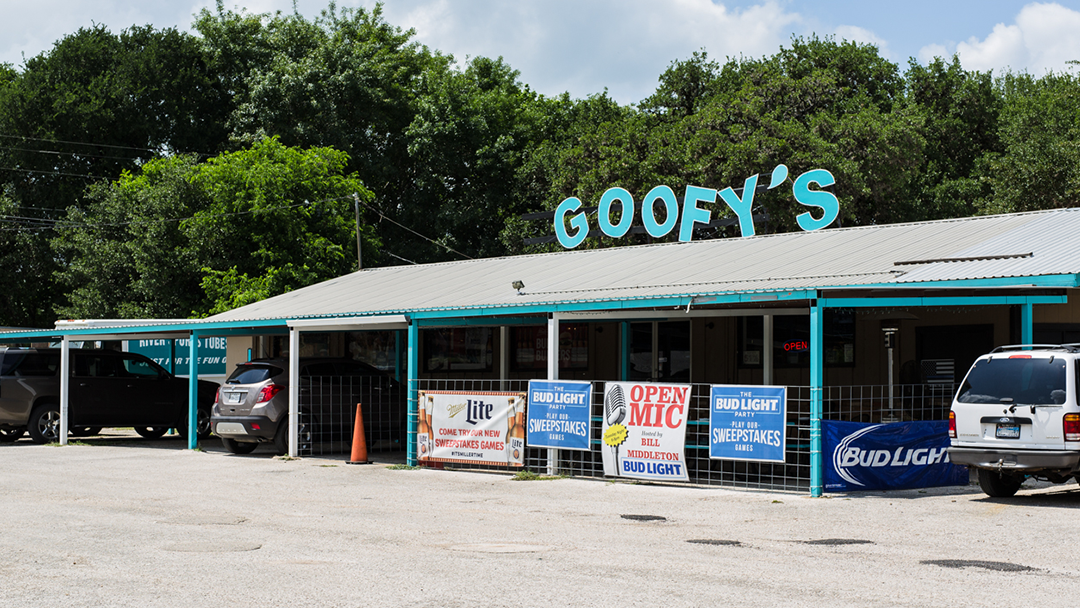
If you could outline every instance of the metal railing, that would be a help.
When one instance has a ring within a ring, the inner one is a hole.
[[[766,463],[710,459],[709,454],[709,384],[693,384],[685,441],[687,470],[690,483],[736,487],[806,491],[810,483],[810,387],[788,387],[785,463]],[[554,468],[557,473],[578,477],[604,478],[602,445],[601,440],[604,382],[594,380],[591,403],[590,451],[559,450]],[[419,390],[492,391],[526,392],[529,380],[444,380],[420,379]],[[548,473],[548,449],[528,448],[523,469],[538,474]],[[457,469],[518,471],[522,468],[472,464],[452,464],[424,463],[423,466],[442,466]]]
[[[300,455],[316,455],[347,453],[351,450],[357,403],[361,403],[366,443],[370,452],[404,451],[407,426],[406,392],[403,387],[390,378],[350,376],[301,376],[300,415]]]
[[[939,384],[921,384],[893,385],[891,396],[887,385],[826,386],[823,390],[823,419],[872,423],[885,422],[946,420],[956,388],[952,383]]]

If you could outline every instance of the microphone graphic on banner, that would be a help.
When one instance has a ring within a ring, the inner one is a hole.
[[[605,397],[605,419],[609,427],[604,436],[604,442],[613,448],[615,459],[615,471],[617,476],[619,469],[618,447],[626,438],[626,428],[620,424],[626,417],[626,409],[625,398],[621,385],[613,384]]]

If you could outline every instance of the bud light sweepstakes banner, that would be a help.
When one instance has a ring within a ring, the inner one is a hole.
[[[684,451],[686,423],[689,406],[691,386],[687,385],[609,382],[605,383],[602,438],[602,452],[605,475],[654,480],[688,480]]]
[[[777,386],[712,385],[710,395],[710,432],[709,449],[710,458],[721,459],[752,460],[766,462],[785,462],[786,422],[786,388]]]
[[[423,391],[419,395],[418,453],[423,461],[520,466],[524,464],[525,446],[525,431],[524,427],[525,395],[521,393],[504,392]]]
[[[828,492],[842,492],[872,490],[905,489],[968,484],[968,472],[966,467],[951,464],[947,451],[949,445],[947,421],[870,424],[823,420],[822,425],[825,454],[824,490]]]
[[[529,381],[527,438],[529,447],[535,447],[589,451],[589,439],[591,404],[591,383],[572,381],[548,381],[533,380]]]

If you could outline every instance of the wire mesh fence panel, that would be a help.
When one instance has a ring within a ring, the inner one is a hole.
[[[810,487],[810,387],[788,387],[785,463],[768,463],[710,459],[709,454],[709,401],[711,384],[693,384],[686,428],[685,456],[689,482],[695,484],[802,491]],[[544,449],[528,447],[523,468],[538,475],[551,471],[565,476],[604,478],[602,433],[605,382],[596,381],[592,383],[589,451]],[[528,380],[419,380],[420,391],[501,391],[524,392],[528,390]],[[468,464],[454,463],[445,466],[462,469],[521,471],[521,467],[495,466],[479,463]],[[444,466],[436,463],[421,463],[425,466]],[[549,460],[549,454],[556,454],[556,460]]]
[[[497,392],[524,393],[528,390],[528,380],[468,379],[421,379],[418,386],[420,391],[451,391],[484,393]],[[526,449],[523,466],[498,465],[478,462],[474,463],[462,462],[445,463],[430,461],[419,461],[418,465],[437,468],[450,467],[459,470],[482,470],[516,472],[524,470],[538,470],[530,466],[529,462],[536,459],[536,455],[540,450]],[[428,412],[429,418],[432,413]]]
[[[352,446],[357,404],[361,404],[366,444],[369,451],[404,451],[406,427],[406,410],[405,393],[393,379],[386,377],[358,376],[308,376],[301,378],[300,401],[300,454],[305,455],[323,455],[349,452]]]
[[[931,384],[915,384],[893,385],[891,395],[889,385],[826,386],[823,391],[823,419],[871,423],[907,421],[946,421],[956,387],[953,383],[935,383]]]

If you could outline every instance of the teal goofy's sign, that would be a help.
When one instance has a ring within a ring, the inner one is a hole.
[[[741,236],[755,235],[752,210],[759,174],[746,178],[741,197],[730,186],[720,191],[697,186],[686,186],[682,209],[672,188],[665,185],[653,187],[644,198],[641,207],[641,222],[648,234],[654,238],[665,237],[679,225],[679,241],[691,241],[695,224],[709,224],[712,212],[698,205],[715,203],[718,195],[736,215]],[[839,214],[839,202],[835,195],[827,191],[809,189],[813,183],[822,188],[835,184],[834,176],[826,169],[813,169],[802,174],[793,181],[793,196],[799,204],[820,209],[821,213],[818,219],[809,211],[796,216],[797,224],[805,231],[818,230],[831,224]],[[626,235],[634,222],[636,212],[633,196],[624,188],[612,187],[603,193],[597,209],[597,218],[601,232],[608,237],[620,238]],[[558,242],[565,248],[573,248],[582,243],[589,234],[590,228],[586,213],[580,210],[583,202],[575,197],[569,197],[560,203],[555,212],[554,225]],[[788,168],[781,164],[773,170],[767,191],[780,186],[788,179]],[[617,201],[622,212],[617,224],[612,222],[611,211]],[[665,211],[663,224],[657,218],[656,203],[661,203]],[[566,216],[570,216],[568,229]]]

